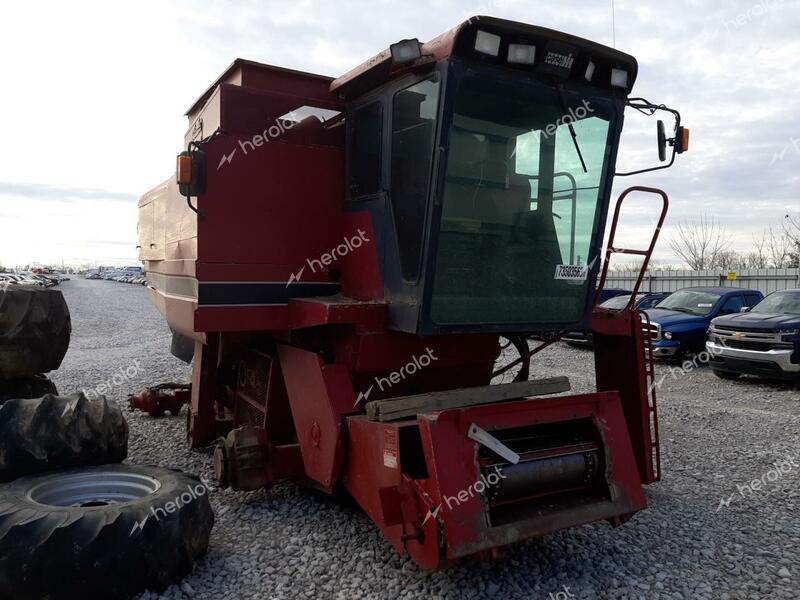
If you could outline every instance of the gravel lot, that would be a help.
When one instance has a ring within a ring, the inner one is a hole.
[[[180,586],[171,586],[162,598],[394,598],[590,599],[595,598],[745,599],[792,599],[800,597],[800,392],[788,386],[751,380],[732,382],[719,380],[706,368],[671,374],[670,366],[658,365],[658,378],[664,377],[658,393],[664,480],[646,489],[650,507],[618,529],[600,523],[506,548],[494,562],[466,560],[442,572],[425,572],[398,556],[356,506],[339,503],[291,483],[252,493],[211,490],[211,501],[217,517],[208,554]],[[61,285],[73,316],[73,340],[61,369],[51,375],[62,393],[92,389],[128,367],[138,367],[136,376],[113,388],[109,396],[120,402],[145,385],[188,379],[189,368],[169,354],[169,331],[160,315],[149,302],[145,288],[104,281],[74,280]],[[131,430],[129,462],[177,467],[212,479],[210,451],[191,451],[185,446],[184,415],[157,419],[138,413],[127,413]],[[557,344],[533,362],[534,376],[568,374],[576,392],[593,389],[592,353]],[[743,487],[754,479],[765,480],[759,491]],[[784,461],[782,474],[773,469],[773,462]]]

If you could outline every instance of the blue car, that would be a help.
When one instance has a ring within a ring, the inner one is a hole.
[[[603,288],[600,293],[600,296],[598,300],[598,304],[601,304],[612,298],[621,296],[625,296],[630,297],[631,291],[626,289],[618,288]]]
[[[650,308],[656,305],[662,300],[670,294],[667,293],[646,292],[648,293],[637,293],[633,308],[637,310],[642,310]],[[593,346],[593,337],[591,331],[571,331],[563,336],[561,340],[572,346],[585,346],[589,347]],[[611,310],[621,310],[626,307],[630,299],[631,291],[625,291],[621,294],[616,294],[601,302],[598,306]]]
[[[711,357],[710,364],[714,374],[723,379],[736,379],[742,374],[758,375],[772,378],[800,380],[800,289],[773,292],[749,311],[735,315],[718,317],[712,321],[706,347]]]
[[[653,356],[663,358],[679,358],[687,354],[704,352],[707,333],[711,320],[719,316],[742,312],[746,308],[751,308],[763,299],[763,294],[759,290],[724,287],[692,287],[676,291],[660,302],[656,308],[645,310],[650,322],[650,331],[653,344]]]

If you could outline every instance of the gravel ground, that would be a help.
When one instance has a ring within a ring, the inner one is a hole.
[[[800,436],[800,392],[795,388],[748,379],[740,382],[720,381],[704,366],[681,374],[674,365],[658,365],[659,399],[663,481],[646,488],[650,507],[616,530],[603,522],[509,547],[492,563],[467,559],[442,572],[424,572],[407,559],[399,558],[360,509],[291,484],[251,493],[220,491],[211,485],[211,499],[217,518],[207,556],[198,562],[194,573],[162,594],[163,598],[335,598],[405,598],[590,599],[594,598],[701,599],[792,599],[800,597]],[[93,388],[111,379],[110,398],[120,402],[145,385],[188,379],[189,368],[169,354],[170,333],[142,287],[102,281],[74,280],[61,285],[73,317],[72,345],[60,370],[51,375],[62,393]],[[129,462],[177,467],[212,479],[210,452],[189,450],[185,445],[184,416],[155,419],[140,413],[127,413],[131,429]],[[534,376],[568,374],[576,392],[593,389],[592,352],[556,344],[533,362]],[[136,374],[117,386],[111,378],[122,369]],[[757,478],[765,482],[756,490],[744,487]],[[783,461],[781,473],[773,467],[774,461]],[[141,598],[159,597],[146,592]]]

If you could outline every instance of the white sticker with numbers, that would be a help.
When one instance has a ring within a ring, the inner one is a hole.
[[[579,281],[585,281],[588,274],[588,265],[556,265],[554,279],[558,280]]]

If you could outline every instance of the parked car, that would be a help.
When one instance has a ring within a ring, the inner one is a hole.
[[[634,303],[634,309],[641,310],[651,308],[670,294],[668,293],[638,293]],[[572,331],[561,338],[569,345],[591,347],[593,343],[592,333],[588,331]],[[620,310],[626,307],[630,299],[630,293],[620,295],[616,295],[599,304],[600,307],[612,310]]]
[[[722,379],[737,379],[742,373],[784,379],[800,379],[800,288],[773,292],[749,310],[739,314],[715,318],[711,323],[706,348],[711,356],[710,364],[714,373]]]
[[[12,273],[2,273],[3,280],[15,285],[30,286],[44,287],[44,283],[24,274]]]
[[[604,288],[600,294],[599,303],[602,303],[607,300],[618,296],[625,295],[630,296],[632,290],[628,290],[620,288]],[[553,332],[538,332],[529,336],[534,339],[538,339],[546,341],[551,339],[557,335]]]
[[[754,306],[763,299],[763,295],[759,290],[724,287],[692,287],[676,291],[663,300],[654,308],[643,311],[649,317],[654,356],[663,358],[672,357],[678,358],[688,353],[698,353],[704,351],[707,332],[712,319],[722,315],[738,313],[745,307],[749,308]]]
[[[34,280],[42,283],[46,287],[53,287],[59,284],[58,279],[45,275],[37,273],[33,273],[28,276]]]
[[[145,284],[145,275],[141,266],[130,266],[121,268],[103,267],[87,271],[84,275],[86,279],[100,279],[113,281],[122,283],[139,284]]]
[[[620,296],[625,296],[629,298],[631,293],[631,290],[624,289],[620,288],[604,288],[601,292],[598,304],[602,304],[612,298]]]

